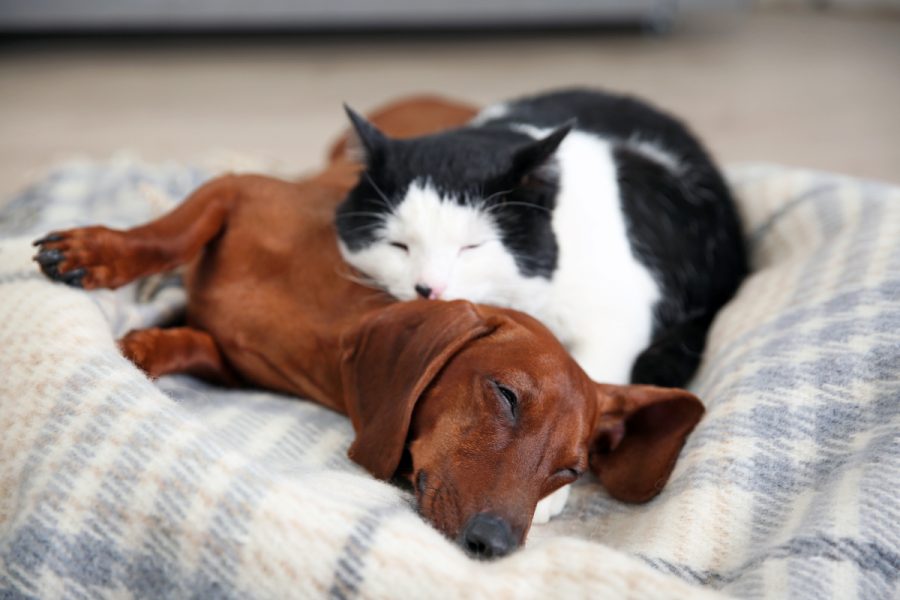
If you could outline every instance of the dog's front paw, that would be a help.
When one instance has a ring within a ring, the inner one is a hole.
[[[532,524],[544,524],[562,512],[568,499],[571,485],[566,485],[539,501],[532,520]]]
[[[119,232],[103,227],[87,227],[53,232],[33,242],[38,251],[34,258],[45,275],[52,279],[74,287],[89,289],[116,287],[124,282],[116,274],[115,257],[118,250]]]

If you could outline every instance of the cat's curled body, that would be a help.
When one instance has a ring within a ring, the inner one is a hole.
[[[339,208],[335,220],[344,259],[399,299],[411,299],[417,294],[444,299],[460,298],[519,309],[540,319],[558,336],[593,380],[615,383],[633,382],[683,387],[698,366],[713,315],[733,296],[747,269],[739,218],[725,181],[703,147],[680,122],[636,99],[596,91],[567,89],[488,107],[465,128],[409,140],[391,140],[350,111],[365,154],[366,168],[358,184]]]

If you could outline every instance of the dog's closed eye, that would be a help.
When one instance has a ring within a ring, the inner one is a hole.
[[[513,390],[497,382],[492,382],[497,394],[506,406],[510,415],[513,420],[517,419],[518,415],[518,406],[519,404],[518,397]]]
[[[564,468],[554,473],[553,477],[563,480],[574,481],[578,479],[581,476],[582,472],[577,469],[573,468]]]

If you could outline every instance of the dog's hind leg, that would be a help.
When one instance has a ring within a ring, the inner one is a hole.
[[[148,375],[153,378],[169,374],[184,373],[221,385],[234,386],[239,384],[239,378],[229,366],[212,336],[206,332],[188,327],[176,328],[153,328],[131,331],[118,342],[119,347],[124,355]]]
[[[88,289],[119,287],[141,277],[173,269],[195,257],[205,245],[222,230],[239,189],[239,178],[235,176],[223,176],[203,185],[173,211],[152,222],[127,230],[119,230],[96,226],[51,232],[33,243],[40,248],[35,259],[48,277],[72,286]]]

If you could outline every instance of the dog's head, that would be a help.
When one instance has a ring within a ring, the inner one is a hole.
[[[539,500],[591,469],[613,497],[630,502],[647,501],[659,492],[669,476],[684,440],[704,413],[701,401],[685,390],[638,386],[601,385],[591,381],[548,330],[532,318],[514,311],[473,305],[465,301],[437,302],[426,300],[394,304],[367,320],[345,343],[343,373],[346,405],[357,434],[349,456],[379,478],[405,477],[414,489],[421,514],[437,528],[477,557],[503,555],[523,543]]]

